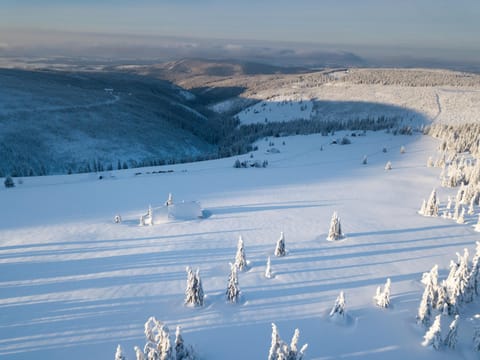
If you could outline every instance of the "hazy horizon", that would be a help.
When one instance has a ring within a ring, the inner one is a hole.
[[[130,57],[134,48],[136,58],[173,58],[181,56],[209,56],[249,58],[260,52],[259,58],[278,60],[278,54],[291,52],[290,57],[313,58],[319,53],[350,53],[357,57],[357,62],[366,61],[393,63],[440,63],[479,66],[480,50],[475,37],[480,31],[480,3],[472,0],[449,1],[443,0],[404,1],[382,0],[363,0],[324,1],[300,0],[294,3],[284,0],[255,2],[248,0],[241,2],[211,0],[195,1],[140,0],[133,3],[126,0],[94,0],[75,1],[45,0],[41,2],[30,0],[3,0],[0,6],[0,56],[85,56]]]

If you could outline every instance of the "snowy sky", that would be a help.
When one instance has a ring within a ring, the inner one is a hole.
[[[219,0],[27,0],[0,0],[0,44],[2,28],[5,33],[14,29],[35,29],[81,32],[92,32],[212,38],[304,42],[327,44],[364,46],[404,46],[435,49],[477,51],[479,47],[476,37],[480,32],[480,1],[476,0],[266,0],[245,0],[239,1]]]

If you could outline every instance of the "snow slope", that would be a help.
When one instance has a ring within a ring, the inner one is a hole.
[[[426,118],[438,122],[450,124],[474,123],[478,122],[478,105],[480,101],[480,85],[477,77],[472,75],[472,79],[465,74],[439,70],[431,71],[423,69],[415,70],[383,69],[385,70],[353,69],[348,74],[344,71],[329,73],[321,72],[264,80],[261,87],[253,79],[248,91],[239,98],[226,100],[210,107],[221,114],[243,103],[246,97],[258,102],[243,109],[237,115],[242,124],[260,123],[277,121],[281,122],[299,119],[330,120],[344,120],[360,118],[384,116],[399,117],[422,122]],[[338,105],[354,103],[355,107]]]
[[[480,321],[471,315],[460,326],[460,342],[458,351],[435,352],[420,345],[424,332],[414,322],[422,291],[421,274],[438,262],[441,276],[446,276],[449,260],[466,246],[472,254],[478,235],[470,225],[460,225],[438,218],[427,218],[416,215],[422,201],[438,183],[439,170],[425,167],[428,156],[435,154],[437,141],[425,136],[396,136],[370,132],[365,136],[352,137],[352,145],[330,145],[332,138],[315,135],[261,140],[252,160],[269,160],[268,168],[233,169],[234,158],[157,168],[112,172],[99,181],[94,174],[28,178],[14,189],[0,189],[0,359],[112,359],[118,342],[125,349],[130,360],[134,358],[133,345],[144,345],[143,323],[152,315],[167,323],[171,329],[181,324],[185,341],[195,345],[204,360],[266,359],[270,343],[271,322],[277,323],[282,338],[289,340],[297,326],[301,331],[300,342],[309,344],[306,359],[475,359],[471,347],[471,327]],[[154,226],[138,227],[138,218],[147,208],[162,205],[171,191],[176,201],[197,199],[204,207],[205,218],[191,221],[173,221]],[[238,275],[243,298],[239,305],[226,304],[224,299],[230,262],[234,260],[238,235],[243,236],[250,271]],[[186,266],[199,267],[206,296],[206,306],[194,309],[183,307]],[[344,326],[329,321],[328,313],[341,289],[345,294],[351,323]],[[372,300],[376,287],[384,284],[387,277],[392,279],[392,309],[384,310],[375,307]],[[340,215],[346,239],[336,242],[326,242],[329,221],[334,210]],[[280,231],[285,232],[287,256],[283,258],[272,257]],[[263,276],[266,260],[271,255],[274,278],[266,280]],[[113,224],[114,214],[122,214],[123,224]],[[271,140],[280,153],[267,153]],[[392,171],[384,171],[386,161],[392,161]],[[444,202],[447,190],[440,189],[439,196]],[[360,164],[364,155],[368,155],[368,165]],[[406,149],[406,154],[399,154],[402,144]],[[160,169],[171,173],[151,173]]]

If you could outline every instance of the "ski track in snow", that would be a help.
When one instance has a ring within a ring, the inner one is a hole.
[[[130,359],[134,358],[133,345],[144,346],[143,324],[152,314],[172,328],[181,324],[186,342],[195,345],[202,358],[211,360],[264,359],[268,354],[272,321],[277,324],[282,338],[288,342],[297,326],[300,330],[300,344],[309,343],[306,359],[473,359],[468,328],[478,320],[469,320],[461,332],[458,351],[433,352],[420,346],[424,332],[414,322],[422,291],[421,274],[437,263],[442,277],[447,275],[449,260],[466,246],[472,254],[478,235],[470,225],[478,215],[467,218],[470,224],[459,225],[445,219],[421,217],[416,213],[424,197],[438,184],[439,169],[426,168],[427,157],[436,153],[437,140],[421,136],[394,136],[381,132],[368,134],[364,137],[352,137],[352,145],[330,145],[332,138],[316,135],[261,139],[253,159],[268,160],[271,165],[264,169],[233,169],[234,158],[162,167],[175,172],[162,174],[134,174],[138,169],[112,172],[101,181],[85,174],[65,176],[27,178],[13,189],[1,189],[0,250],[0,359],[113,359],[117,344],[121,344]],[[138,219],[150,204],[155,207],[164,203],[170,191],[176,201],[199,200],[208,214],[204,219],[185,221],[161,221],[154,226],[138,227]],[[234,259],[239,234],[243,236],[249,271],[238,273],[243,302],[234,305],[224,303],[230,261]],[[206,296],[204,307],[195,309],[183,307],[186,266],[199,267]],[[340,290],[345,291],[347,311],[352,321],[346,326],[329,321],[328,314]],[[392,309],[384,310],[375,307],[372,300],[376,287],[384,284],[387,277],[392,279]],[[325,241],[333,210],[338,211],[346,238],[337,242]],[[285,232],[287,256],[279,259],[272,254],[281,230]],[[274,279],[264,279],[265,262],[270,254]],[[443,202],[456,189],[438,189],[440,198]],[[270,140],[281,151],[277,154],[266,153]],[[113,224],[112,219],[117,213],[122,215],[123,224]],[[387,160],[393,163],[392,171],[383,170]],[[364,153],[368,155],[368,165],[361,164]],[[406,154],[400,154],[400,145],[406,145]],[[239,160],[250,160],[245,154]]]

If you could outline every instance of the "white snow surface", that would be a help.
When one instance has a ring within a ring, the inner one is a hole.
[[[471,343],[472,327],[480,322],[474,315],[479,302],[461,315],[458,349],[438,352],[420,346],[425,332],[414,321],[423,290],[421,274],[439,263],[440,277],[446,276],[450,259],[467,247],[472,255],[478,235],[472,227],[479,213],[471,217],[471,224],[461,225],[440,218],[424,217],[416,214],[422,200],[439,182],[439,169],[426,167],[426,159],[436,154],[437,141],[427,136],[394,136],[381,132],[368,132],[367,136],[352,138],[352,145],[329,145],[331,139],[317,135],[261,140],[253,159],[268,160],[268,168],[233,169],[234,158],[163,167],[172,173],[148,173],[159,168],[143,169],[141,175],[133,175],[140,170],[113,171],[100,180],[93,174],[28,178],[12,189],[0,188],[0,359],[112,359],[119,343],[129,359],[134,359],[133,345],[144,346],[143,324],[152,315],[173,329],[180,324],[186,344],[194,344],[203,360],[266,359],[271,340],[271,322],[277,323],[281,337],[288,340],[296,328],[300,329],[300,342],[309,344],[306,359],[475,359]],[[150,204],[153,208],[162,205],[168,194],[173,193],[176,200],[187,199],[200,201],[206,215],[201,219],[182,221],[176,220],[145,227],[138,226],[138,218]],[[234,259],[239,234],[243,237],[246,255],[250,262],[249,272],[238,274],[243,302],[229,305],[224,301],[230,264]],[[191,308],[183,305],[187,266],[199,268],[206,297],[204,308]],[[328,313],[340,291],[344,291],[350,321],[344,326],[328,320]],[[378,286],[384,284],[387,278],[391,278],[391,309],[378,309],[372,299]],[[344,239],[332,243],[325,240],[333,210],[341,214]],[[287,255],[281,258],[272,256],[280,231],[285,232]],[[264,278],[265,260],[270,255],[275,278]],[[282,152],[265,155],[270,140]],[[441,202],[455,189],[438,189]],[[121,225],[112,223],[115,213],[123,216]],[[393,163],[392,171],[383,171],[387,160]],[[368,165],[362,165],[363,155],[368,155]],[[407,149],[405,154],[399,153],[402,145]]]
[[[374,118],[379,116],[400,117],[405,120],[423,123],[430,121],[448,124],[477,123],[480,100],[480,91],[479,87],[459,86],[413,86],[370,84],[357,84],[349,82],[329,82],[322,84],[316,84],[314,73],[311,78],[307,77],[300,79],[293,83],[286,82],[283,86],[274,87],[256,92],[251,96],[259,102],[252,106],[246,108],[237,114],[241,124],[264,123],[266,118],[268,122],[282,122],[300,119],[337,120],[361,119],[369,117]],[[234,105],[233,100],[228,100],[216,105],[213,109],[218,112],[222,112]]]

